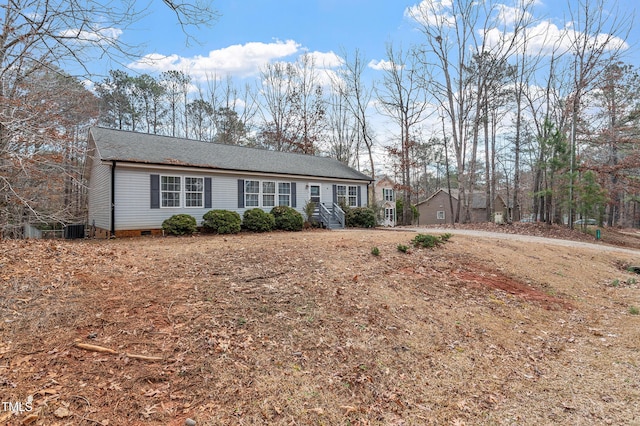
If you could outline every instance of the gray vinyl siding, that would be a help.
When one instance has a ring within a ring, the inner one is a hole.
[[[219,174],[197,170],[192,172],[183,170],[175,171],[164,169],[141,168],[117,163],[115,181],[116,186],[115,205],[115,230],[159,229],[165,219],[175,214],[185,213],[195,217],[199,226],[202,222],[202,216],[211,209],[221,209],[234,211],[242,215],[249,208],[238,208],[238,179],[251,180],[285,182],[295,183],[295,209],[304,215],[304,208],[309,198],[308,184],[321,184],[321,201],[330,207],[332,201],[332,188],[334,184],[358,185],[362,187],[362,194],[366,194],[367,184],[347,183],[340,181],[328,181],[320,182],[316,180],[298,179],[288,179],[283,177],[259,176],[251,176],[240,174]],[[211,177],[211,208],[151,208],[151,174],[166,176],[180,176],[183,185],[185,177]],[[367,203],[364,198],[361,203]],[[271,208],[264,208],[266,212]]]
[[[92,165],[90,187],[88,193],[88,210],[89,226],[95,226],[106,230],[110,230],[110,213],[111,185],[110,181],[111,171],[110,165],[101,163],[97,158]]]
[[[173,215],[185,213],[195,217],[199,226],[202,221],[202,216],[208,211],[215,208],[223,208],[228,209],[228,207],[217,207],[219,201],[215,196],[220,195],[226,198],[228,193],[235,197],[235,189],[218,193],[219,178],[212,179],[213,208],[204,208],[178,207],[172,208],[151,208],[150,175],[155,174],[163,176],[180,176],[182,185],[185,177],[211,177],[211,175],[202,172],[166,171],[130,168],[118,164],[116,171],[115,222],[115,230],[148,229],[157,229],[161,227],[163,221]],[[230,179],[231,185],[236,181]],[[180,201],[184,204],[184,198]]]

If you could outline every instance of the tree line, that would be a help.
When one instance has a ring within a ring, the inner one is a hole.
[[[113,128],[300,153],[329,155],[376,178],[383,169],[395,179],[403,201],[399,222],[412,223],[415,205],[439,188],[458,189],[460,202],[450,216],[453,223],[470,221],[473,193],[485,193],[487,220],[492,220],[496,195],[502,195],[511,207],[511,220],[527,219],[572,225],[577,218],[594,218],[611,226],[639,226],[638,134],[640,114],[638,68],[623,61],[630,21],[627,13],[609,13],[604,0],[586,0],[569,6],[572,26],[559,35],[541,30],[552,25],[533,18],[534,1],[520,0],[510,8],[499,2],[423,2],[406,12],[421,34],[419,42],[404,48],[398,43],[387,43],[385,60],[379,61],[377,79],[365,79],[370,63],[362,51],[343,52],[341,66],[328,71],[317,65],[312,54],[303,54],[295,62],[265,63],[255,83],[239,85],[230,77],[212,74],[203,81],[195,81],[186,71],[172,70],[155,76],[114,69],[90,91],[53,64],[28,73],[14,65],[6,65],[1,78],[16,82],[12,95],[4,90],[0,139],[3,165],[0,210],[0,223],[5,230],[33,215],[62,221],[81,220],[83,212],[83,128],[96,123]],[[66,196],[56,200],[35,182],[54,165],[63,177],[57,185]],[[31,110],[49,105],[46,112]],[[29,161],[38,171],[28,172]],[[42,87],[54,88],[42,94]],[[45,100],[35,104],[32,97]]]

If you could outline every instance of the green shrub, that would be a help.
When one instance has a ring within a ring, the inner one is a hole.
[[[275,224],[275,220],[274,216],[269,213],[265,212],[259,208],[253,208],[244,212],[243,219],[243,227],[249,231],[258,232],[268,232],[274,229]]]
[[[443,242],[447,242],[452,236],[452,234],[450,233],[445,233],[440,236],[440,238]]]
[[[401,244],[398,244],[397,246],[397,250],[403,253],[407,253],[409,249],[409,247],[405,245]]]
[[[231,234],[240,232],[242,220],[240,216],[237,212],[225,210],[212,210],[204,214],[202,224],[205,229],[210,230],[219,234]]]
[[[445,241],[441,237],[437,237],[432,235],[422,234],[418,234],[412,241],[413,245],[417,247],[429,248],[433,248],[440,245]]]
[[[186,214],[177,214],[163,221],[162,225],[162,229],[166,232],[170,234],[177,235],[189,235],[194,233],[197,229],[197,224],[196,220],[193,216]]]
[[[375,256],[379,256],[380,255],[380,251],[378,247],[373,247],[371,250],[371,254]]]
[[[275,220],[275,229],[290,231],[301,231],[303,228],[304,220],[301,214],[293,208],[286,206],[276,206],[270,212],[273,216]]]
[[[376,218],[374,210],[364,207],[357,207],[353,208],[347,208],[345,214],[346,226],[349,227],[372,228],[376,226]]]

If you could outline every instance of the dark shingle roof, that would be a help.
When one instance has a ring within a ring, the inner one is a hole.
[[[263,149],[213,143],[170,137],[95,127],[90,129],[90,137],[94,141],[100,160],[166,165],[186,166],[213,169],[236,171],[269,173],[371,181],[370,177],[349,167],[334,159],[308,155],[271,151]]]

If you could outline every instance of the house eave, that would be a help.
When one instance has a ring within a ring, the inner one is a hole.
[[[201,172],[209,171],[221,174],[251,176],[264,176],[313,180],[335,181],[354,182],[370,184],[374,179],[366,177],[361,179],[353,177],[340,177],[324,175],[314,175],[283,173],[278,173],[259,171],[255,171],[236,169],[227,169],[217,168],[206,165],[176,164],[146,162],[134,160],[129,160],[104,158],[101,161],[105,164],[111,165],[114,161],[122,165],[128,165],[132,167],[152,169],[161,169],[186,172],[197,170]]]

